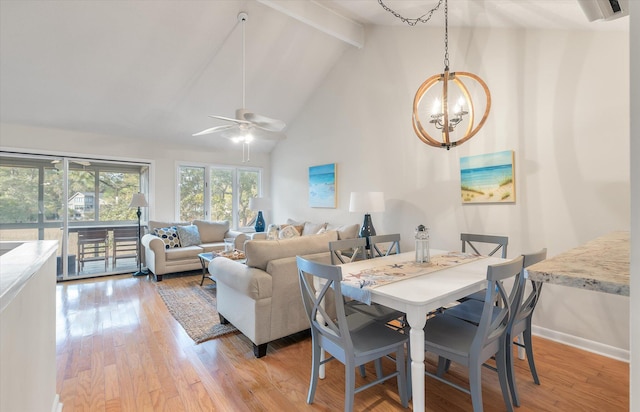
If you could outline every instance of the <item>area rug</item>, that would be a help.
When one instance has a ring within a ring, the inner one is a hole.
[[[201,276],[188,276],[164,277],[163,281],[156,283],[156,288],[173,317],[179,322],[189,336],[193,339],[196,344],[230,333],[238,331],[235,327],[230,324],[224,325],[220,323],[219,317],[216,307],[216,285],[205,279],[205,284],[200,286]]]

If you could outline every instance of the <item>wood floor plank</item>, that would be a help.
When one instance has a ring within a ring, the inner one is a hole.
[[[319,383],[314,404],[306,404],[310,373],[311,341],[308,334],[297,334],[269,344],[266,358],[255,359],[251,342],[240,333],[230,334],[196,345],[169,312],[156,290],[155,282],[147,278],[121,275],[100,279],[65,282],[57,285],[57,333],[56,342],[58,391],[65,411],[118,412],[158,411],[185,412],[208,411],[331,411],[344,409],[344,366],[334,361],[327,365],[327,378]],[[522,405],[517,412],[557,412],[571,410],[621,412],[629,409],[629,364],[537,337],[533,338],[540,385],[534,384],[526,361],[515,359],[516,377]],[[428,377],[424,380],[428,411],[462,412],[471,410],[470,396]],[[402,411],[396,387],[396,380],[392,380],[355,395],[354,411]],[[496,372],[483,369],[482,376],[484,410],[505,411]],[[467,385],[466,369],[454,363],[447,377],[463,386]],[[374,378],[376,373],[371,365],[367,365],[367,378],[356,375],[358,384]],[[428,354],[425,368],[435,372],[436,358]],[[393,362],[384,361],[385,372],[393,369]],[[180,276],[186,282],[197,277]]]

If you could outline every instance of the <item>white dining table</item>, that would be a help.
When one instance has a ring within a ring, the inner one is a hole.
[[[414,411],[424,411],[426,402],[425,395],[425,358],[424,329],[428,313],[461,298],[486,288],[487,266],[504,262],[508,260],[496,257],[485,257],[475,260],[422,275],[415,276],[369,289],[371,302],[378,303],[405,313],[410,327],[410,346],[412,401]],[[341,264],[343,274],[379,268],[382,266],[415,260],[415,252],[408,252],[389,256]],[[448,253],[447,251],[430,249],[431,256]],[[394,268],[395,272],[401,271],[401,268]],[[343,294],[345,288],[343,284]]]

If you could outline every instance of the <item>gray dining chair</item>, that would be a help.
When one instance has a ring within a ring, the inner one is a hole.
[[[535,365],[531,329],[532,331],[532,316],[540,296],[542,288],[542,282],[530,280],[531,288],[528,294],[523,300],[515,316],[515,319],[511,328],[508,332],[507,341],[509,345],[508,352],[510,365],[509,372],[509,379],[513,402],[515,406],[520,406],[519,396],[518,394],[513,365],[513,353],[510,345],[514,344],[525,349],[530,370],[535,384],[540,386],[540,382]],[[523,255],[525,268],[546,259],[547,253],[547,249],[545,248],[535,253]],[[522,342],[513,339],[522,336]]]
[[[506,260],[507,256],[508,237],[504,236],[476,234],[465,233],[461,233],[460,237],[462,242],[461,251],[466,254],[468,246],[474,253],[479,255],[492,256],[501,250],[501,257]],[[463,302],[469,299],[473,299],[482,301],[485,295],[485,291],[480,291],[458,300]],[[484,249],[480,246],[486,244],[493,248],[486,253],[482,253],[479,249]]]
[[[337,360],[345,365],[345,393],[344,410],[350,412],[353,408],[355,394],[372,386],[392,378],[397,378],[397,387],[402,406],[406,408],[408,404],[408,398],[406,374],[405,345],[408,341],[408,336],[392,329],[361,314],[346,316],[343,299],[329,298],[331,290],[334,297],[342,295],[341,289],[342,273],[341,267],[314,262],[297,256],[298,274],[303,303],[311,326],[312,342],[312,368],[307,403],[312,404],[318,384],[320,366],[332,360]],[[355,368],[371,361],[378,360],[389,355],[394,355],[396,368],[395,372],[385,375],[357,388],[355,384]],[[320,360],[322,348],[331,356],[324,360]],[[314,283],[314,278],[318,278],[319,282]],[[336,316],[330,316],[333,311]]]
[[[331,263],[334,265],[354,262],[354,261],[367,259],[367,254],[366,250],[367,240],[366,238],[353,238],[349,239],[343,239],[329,242],[329,249],[331,253]]]
[[[508,370],[508,378],[512,401],[515,406],[520,406],[519,398],[513,363],[513,344],[525,349],[530,370],[535,384],[539,385],[540,383],[535,365],[531,333],[531,324],[533,313],[541,293],[542,283],[531,280],[531,287],[529,291],[523,287],[523,297],[515,310],[514,320],[507,331],[507,337],[505,341]],[[446,315],[455,317],[475,324],[479,323],[485,302],[472,299],[464,302],[445,311]],[[523,269],[534,264],[546,259],[547,249],[545,248],[537,252],[523,255]],[[494,312],[498,313],[500,308],[494,307]],[[518,341],[521,335],[523,342]]]
[[[393,321],[398,321],[391,324],[390,326],[400,329],[404,327],[406,322],[403,321],[404,317],[404,313],[380,304],[374,303],[368,304],[355,300],[345,300],[345,306],[348,315],[354,311],[362,313],[378,321],[386,324]],[[354,238],[334,241],[329,242],[329,249],[331,253],[331,263],[335,265],[347,263],[367,258],[366,248],[367,238]]]
[[[401,253],[400,248],[400,242],[401,238],[400,234],[389,234],[385,235],[378,235],[369,237],[370,252],[373,258],[378,257],[387,256],[393,254],[397,254]],[[386,247],[382,248],[383,243]]]
[[[479,255],[493,256],[496,252],[501,251],[501,258],[507,258],[508,237],[504,236],[488,235],[479,234],[461,233],[460,237],[462,243],[461,252],[466,253],[467,245],[474,252]],[[489,244],[494,245],[492,250],[487,253],[482,253],[477,249],[481,246],[478,244]]]
[[[482,367],[489,358],[495,357],[499,381],[506,408],[509,412],[513,411],[508,379],[508,368],[506,348],[507,331],[515,316],[515,310],[519,305],[524,287],[523,258],[521,256],[508,262],[489,266],[487,270],[487,284],[485,300],[482,304],[482,311],[477,325],[447,314],[447,311],[436,315],[427,321],[425,328],[425,351],[439,355],[438,366],[436,375],[426,371],[425,374],[471,395],[474,412],[483,411],[482,399],[481,374]],[[443,377],[451,361],[468,367],[469,389],[456,384]],[[503,282],[508,279],[513,279],[513,286],[508,294]]]

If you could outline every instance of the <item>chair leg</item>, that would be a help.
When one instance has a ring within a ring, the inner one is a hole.
[[[312,368],[309,388],[307,400],[307,404],[312,404],[314,399],[316,389],[319,376],[320,368],[320,362],[321,348],[313,342],[312,347]]]
[[[345,412],[351,412],[353,408],[355,391],[355,365],[351,362],[347,361],[345,365],[345,408]]]
[[[502,342],[501,347],[496,355],[496,363],[500,385],[503,396],[504,401],[508,412],[513,412],[513,406],[510,395],[510,388],[508,376],[508,367],[507,360],[506,349],[512,350],[512,345],[507,342]],[[513,359],[513,356],[510,356],[511,360]]]
[[[404,347],[400,347],[396,353],[396,370],[398,373],[397,379],[398,387],[398,391],[400,398],[401,403],[404,408],[408,408],[409,390],[410,385],[407,384],[406,373],[406,361],[404,351]]]
[[[449,370],[450,364],[450,360],[440,356],[438,360],[437,375],[439,377],[443,377],[444,374]]]
[[[540,385],[540,382],[535,365],[534,358],[532,342],[531,327],[531,321],[530,317],[527,321],[527,328],[523,333],[525,348],[530,369],[535,384]]]
[[[507,380],[509,384],[509,388],[511,393],[511,398],[514,405],[519,407],[520,405],[519,397],[517,389],[517,385],[515,376],[513,348],[514,348],[513,341],[513,337],[507,333],[506,347],[505,354],[506,360],[507,376]]]
[[[382,366],[381,358],[377,359],[374,362],[376,373],[377,378],[380,379],[383,377]]]
[[[366,377],[365,365],[360,365],[359,368],[360,374],[362,378]]]
[[[476,412],[482,412],[483,410],[482,398],[481,377],[481,371],[482,365],[478,362],[473,362],[471,361],[469,365],[469,379],[470,391],[472,399],[473,411]]]

